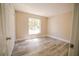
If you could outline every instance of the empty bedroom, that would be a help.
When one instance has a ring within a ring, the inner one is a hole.
[[[71,36],[72,23],[73,19],[72,18],[73,4],[54,4],[50,3],[52,4],[15,4],[15,9],[16,9],[15,13],[16,17],[15,21],[16,23],[16,40],[14,49],[12,55],[38,55],[38,56],[41,55],[41,56],[44,55],[51,55],[49,56],[56,55],[68,55],[69,45],[69,43]]]
[[[1,31],[0,35],[2,35],[1,38],[3,39],[0,43],[1,49],[0,47],[1,52],[0,50],[0,55],[17,56],[69,56],[69,55],[77,53],[77,43],[78,39],[74,39],[78,36],[76,36],[77,32],[77,30],[76,30],[78,25],[77,22],[78,16],[77,12],[78,14],[78,6],[79,6],[78,4],[68,3],[15,3],[13,4],[7,3],[5,4],[0,4],[0,10],[1,14],[0,15],[1,15],[0,26],[1,29],[0,30]]]

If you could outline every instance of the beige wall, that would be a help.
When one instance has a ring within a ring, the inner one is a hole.
[[[42,21],[41,26],[42,24],[41,29],[41,33],[36,35],[31,35],[31,37],[35,37],[44,36],[48,36],[46,35],[50,36],[55,37],[68,41],[70,40],[71,36],[72,25],[73,19],[73,12],[62,13],[62,14],[50,17],[50,18],[40,16],[31,14],[18,11],[16,11],[16,34],[17,40],[21,40],[19,39],[23,38],[21,39],[25,38],[29,38],[30,36],[28,34],[28,18],[31,17],[35,17],[41,19],[41,23]]]
[[[31,17],[35,17],[41,19],[41,33],[36,35],[31,35],[31,37],[43,36],[47,35],[47,18],[45,17],[40,16],[31,14],[30,13],[26,13],[18,11],[16,11],[16,36],[17,40],[20,40],[22,38],[26,38],[30,37],[28,34],[28,18]]]
[[[51,17],[48,19],[48,35],[52,37],[58,38],[66,41],[69,41],[71,37],[71,33],[73,20],[73,16],[72,12],[69,12],[62,14]]]

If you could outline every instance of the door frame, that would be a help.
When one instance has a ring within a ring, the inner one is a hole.
[[[4,10],[4,6],[3,8],[4,4],[0,4],[1,8],[1,17],[2,21],[1,19],[2,27],[2,38],[3,36],[2,43],[2,47],[3,45],[2,50],[2,55],[5,56],[7,55],[7,51],[6,40],[6,33],[5,35],[6,31],[5,24],[6,26],[5,21],[4,15],[5,17],[4,12],[5,14]]]
[[[8,52],[9,52],[7,47],[7,43],[6,36],[7,38],[6,33],[6,19],[5,21],[6,17],[4,16],[6,16],[5,12],[6,8],[5,10],[5,4],[10,4],[8,3],[2,4],[4,3],[2,3],[0,4],[1,8],[1,17],[2,21],[1,19],[2,27],[2,31],[3,37],[2,46],[3,44],[2,51],[3,52],[2,55],[5,56],[11,56],[10,52],[9,54]],[[12,6],[15,4],[9,3],[13,5]],[[15,12],[15,7],[14,10]],[[8,5],[8,7],[9,7],[9,6]],[[15,36],[16,36],[16,35],[15,34]],[[15,43],[15,42],[14,41],[14,43]],[[11,53],[12,53],[12,52],[11,51]]]
[[[79,44],[79,35],[78,37],[79,33],[79,4],[75,3],[73,7],[74,7],[73,14],[73,20],[72,29],[71,38],[69,46],[69,52],[68,55],[71,56],[78,56],[79,52],[78,53],[79,46],[78,48]],[[73,48],[70,47],[71,45],[72,44],[73,44]]]

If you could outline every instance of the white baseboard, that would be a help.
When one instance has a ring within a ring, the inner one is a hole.
[[[58,40],[60,40],[64,42],[70,43],[71,42],[67,40],[59,37],[48,35],[48,37],[54,38]]]
[[[17,39],[16,41],[26,40],[24,39],[28,40],[26,39],[32,39],[42,37],[46,37],[46,35],[32,35],[34,36],[29,36]]]
[[[20,40],[31,39],[41,37],[47,37],[45,36],[49,37],[54,38],[58,40],[64,41],[65,42],[69,43],[71,42],[67,40],[62,38],[50,35],[37,35],[39,36],[31,37],[26,37],[18,39],[16,40]]]

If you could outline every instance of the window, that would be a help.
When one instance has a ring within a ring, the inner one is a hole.
[[[29,31],[28,29],[30,35],[31,34],[37,34],[41,32],[41,23],[40,19],[34,18],[29,18]]]

